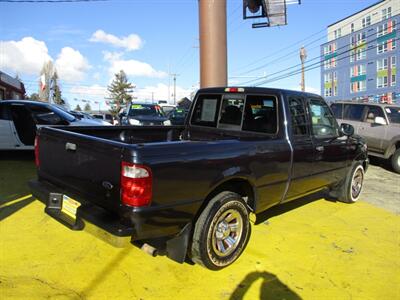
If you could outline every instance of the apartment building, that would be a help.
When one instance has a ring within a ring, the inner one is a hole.
[[[327,101],[350,100],[364,102],[375,102],[400,103],[400,79],[396,68],[400,66],[400,21],[400,0],[385,0],[379,2],[335,23],[328,26],[327,31],[328,42],[321,46],[321,93]]]

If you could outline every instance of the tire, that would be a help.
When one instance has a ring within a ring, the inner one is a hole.
[[[396,173],[400,173],[400,149],[397,149],[394,153],[391,158],[391,164],[393,169]]]
[[[233,263],[241,254],[245,248],[249,239],[251,230],[249,219],[249,213],[245,202],[238,194],[231,192],[222,192],[214,197],[208,204],[199,217],[195,225],[191,248],[191,257],[192,261],[203,266],[211,270],[219,270]]]
[[[360,162],[353,163],[353,165],[344,181],[338,190],[338,200],[342,202],[349,203],[353,203],[357,202],[360,196],[362,191],[365,174],[363,166]]]

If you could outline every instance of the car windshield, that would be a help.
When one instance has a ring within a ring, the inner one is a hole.
[[[186,115],[187,113],[188,112],[182,109],[178,109],[174,110],[172,113],[171,111],[171,116],[174,118],[184,118]]]
[[[136,104],[132,104],[129,111],[129,116],[133,117],[138,116],[151,116],[164,117],[164,113],[158,105],[150,105]]]
[[[392,123],[400,124],[400,107],[388,106],[386,108],[385,106],[386,113],[391,124]]]
[[[61,106],[52,105],[50,108],[51,110],[55,112],[64,119],[70,122],[76,121],[76,118],[72,115],[66,110],[60,107]]]

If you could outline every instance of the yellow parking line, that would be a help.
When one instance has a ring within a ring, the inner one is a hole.
[[[32,197],[32,194],[31,194],[24,196],[14,200],[8,202],[1,205],[0,204],[0,209],[4,208],[5,207],[9,206],[21,201],[28,199]]]

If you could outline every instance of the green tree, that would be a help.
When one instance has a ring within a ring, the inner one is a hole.
[[[32,93],[28,98],[29,100],[38,101],[40,100],[39,94],[37,93]]]
[[[82,111],[82,110],[79,104],[78,104],[74,110],[77,111]]]
[[[89,103],[86,103],[84,107],[84,111],[86,112],[90,112],[91,111],[91,107]]]
[[[64,105],[65,103],[66,102],[62,99],[62,95],[60,87],[58,83],[58,75],[56,69],[52,77],[52,84],[53,96],[53,100],[55,104]]]
[[[115,77],[111,84],[108,87],[109,96],[111,109],[110,110],[111,114],[115,116],[120,111],[121,107],[131,102],[132,98],[131,93],[133,92],[134,86],[132,83],[128,82],[127,76],[122,69],[119,73],[115,74]]]

